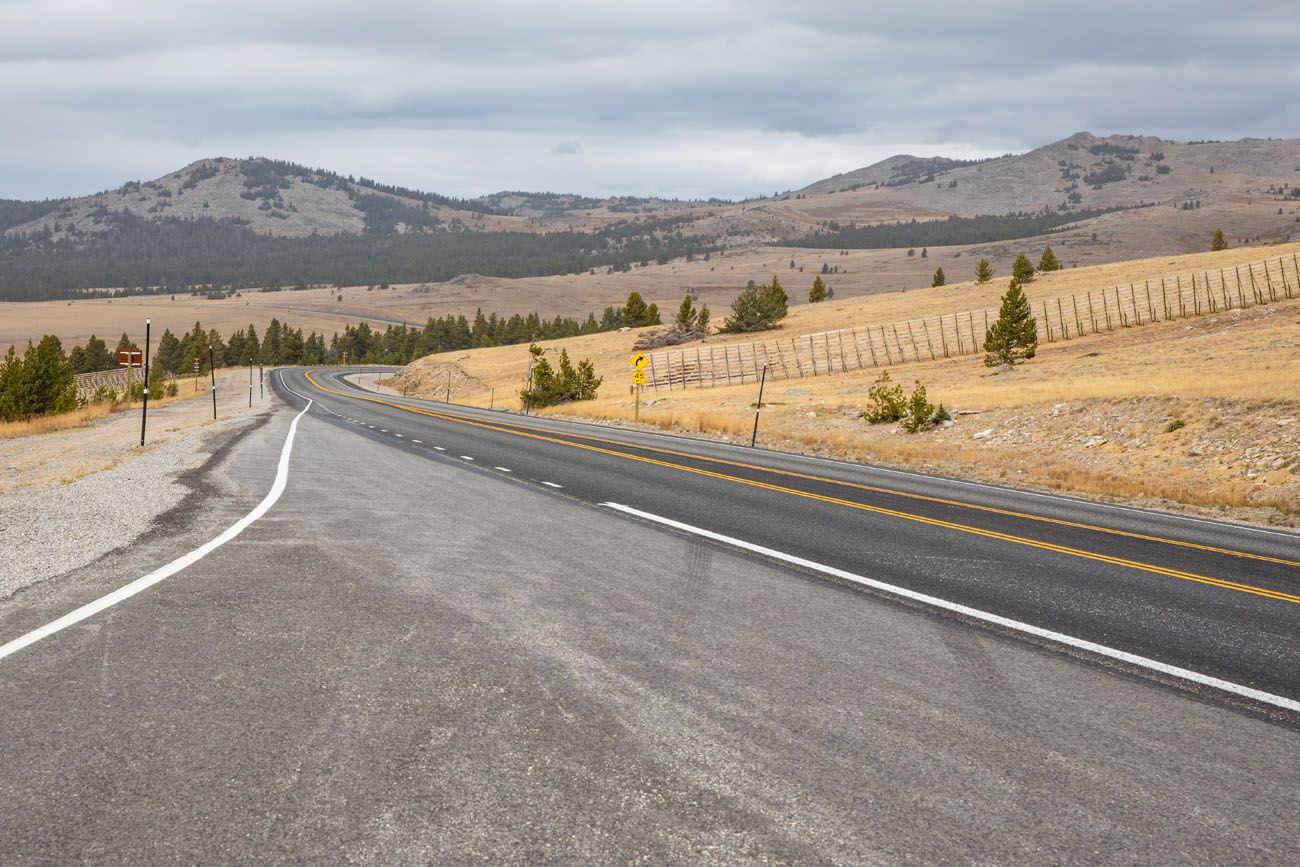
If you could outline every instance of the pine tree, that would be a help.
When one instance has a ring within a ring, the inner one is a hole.
[[[703,305],[700,309],[697,322],[697,328],[706,335],[709,333],[710,317],[710,311],[707,305]]]
[[[1060,263],[1049,246],[1046,246],[1042,254],[1038,268],[1039,271],[1044,273],[1056,271],[1061,269]]]
[[[932,280],[932,287],[940,287],[946,285],[946,277],[942,268],[943,267],[939,267],[934,274]]]
[[[638,292],[633,291],[629,295],[626,303],[622,309],[622,325],[629,327],[640,327],[661,324],[658,308],[656,304],[647,304]]]
[[[1228,245],[1221,229],[1216,229],[1212,241],[1210,249],[1213,251],[1221,251],[1227,249]]]
[[[921,258],[924,259],[928,258],[928,248],[923,247],[921,254]]]
[[[981,257],[976,269],[976,282],[979,284],[986,284],[993,278],[993,271],[987,259]]]
[[[819,274],[815,279],[809,292],[808,298],[809,302],[814,303],[825,301],[828,298],[825,283]]]
[[[1012,367],[1019,361],[1033,358],[1038,344],[1036,326],[1028,300],[1019,281],[1012,279],[1002,299],[998,318],[988,330],[983,347],[985,351],[984,365],[992,367],[1004,364]]]
[[[674,326],[681,331],[690,331],[696,329],[698,322],[698,312],[694,307],[691,296],[688,294],[683,298],[676,317],[674,321]]]
[[[1035,270],[1032,263],[1024,253],[1020,253],[1017,257],[1013,265],[1012,272],[1013,279],[1018,283],[1023,284],[1030,282],[1034,279]]]
[[[749,332],[775,328],[778,321],[788,314],[788,297],[775,275],[770,284],[746,288],[732,303],[732,314],[725,321],[721,330],[728,333]]]

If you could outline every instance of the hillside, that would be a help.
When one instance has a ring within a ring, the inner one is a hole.
[[[630,272],[709,253],[775,245],[843,250],[980,247],[1065,231],[1083,262],[1200,250],[1217,227],[1239,242],[1289,240],[1300,234],[1300,192],[1294,184],[1300,165],[1300,140],[1251,140],[1191,144],[1146,137],[1078,134],[1027,153],[980,161],[902,155],[771,198],[733,202],[509,192],[461,200],[268,159],[207,159],[159,178],[80,198],[39,202],[0,202],[0,299],[29,301],[126,290],[131,293],[321,284],[326,286],[439,282],[467,273],[503,278]]]
[[[828,456],[913,467],[940,474],[1099,496],[1262,523],[1300,526],[1300,400],[1300,300],[1295,278],[1300,244],[1120,262],[1041,275],[1026,289],[1036,312],[1044,299],[1113,292],[1115,287],[1184,274],[1240,269],[1272,259],[1277,300],[1192,315],[1136,327],[1120,327],[1049,343],[1041,324],[1039,355],[1010,374],[995,375],[977,355],[893,362],[892,379],[908,388],[916,378],[955,415],[952,424],[911,436],[895,425],[868,425],[858,417],[882,367],[767,380],[759,443]],[[832,329],[877,327],[889,323],[997,305],[1005,280],[984,286],[973,282],[791,307],[790,316],[775,333],[712,336],[678,349],[721,355],[727,348],[737,362],[755,340],[803,341]],[[430,356],[408,366],[393,385],[439,401],[450,370],[456,403],[514,409],[528,368],[528,353],[520,346],[476,349]],[[685,434],[723,437],[748,443],[757,388],[751,375],[741,384],[645,392],[641,422]],[[565,348],[574,360],[590,358],[603,381],[598,398],[545,411],[627,425],[633,414],[628,361],[639,332],[588,335],[543,344],[550,359]],[[1279,259],[1285,259],[1290,298],[1281,289]]]

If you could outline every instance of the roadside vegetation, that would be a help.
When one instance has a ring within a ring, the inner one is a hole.
[[[526,410],[552,406],[579,401],[596,399],[597,391],[603,380],[595,375],[594,368],[589,358],[579,361],[576,367],[571,363],[567,350],[561,350],[558,362],[558,369],[553,368],[545,357],[543,348],[535,344],[528,347],[532,359],[529,382],[520,393],[521,400]]]

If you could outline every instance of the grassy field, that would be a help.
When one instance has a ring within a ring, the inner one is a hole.
[[[909,436],[892,425],[871,426],[856,418],[878,369],[768,383],[760,440],[767,445],[1028,486],[1200,509],[1227,509],[1246,520],[1296,524],[1300,510],[1300,300],[1094,335],[1042,346],[1036,359],[1010,374],[995,375],[975,357],[895,365],[892,378],[909,386],[919,378],[933,400],[956,412],[953,426]],[[872,324],[996,303],[1005,283],[982,286],[967,283],[794,307],[779,334],[786,337],[851,325]],[[431,356],[409,367],[407,387],[441,399],[448,370],[452,372],[454,401],[515,408],[528,363],[524,347],[502,347]],[[648,394],[640,415],[644,424],[671,430],[748,440],[757,388],[748,385]],[[1087,291],[1192,270],[1224,267],[1300,252],[1298,244],[1124,262],[1047,274],[1027,287],[1030,299]],[[633,414],[627,361],[636,332],[590,336],[545,344],[552,357],[563,347],[575,358],[591,358],[605,380],[599,399],[546,411],[625,424]],[[750,339],[715,335],[710,344]],[[1185,427],[1165,433],[1175,419]]]

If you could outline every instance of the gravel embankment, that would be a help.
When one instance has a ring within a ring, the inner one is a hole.
[[[149,447],[133,449],[130,436],[138,437],[138,413],[119,413],[89,428],[0,442],[0,469],[6,470],[0,492],[0,598],[85,565],[147,532],[156,518],[181,502],[191,489],[179,479],[188,470],[201,466],[230,434],[249,428],[274,402],[269,392],[248,409],[245,383],[244,406],[236,406],[237,393],[231,388],[219,422],[204,420],[211,407],[201,399],[161,408],[157,417],[151,412]]]

